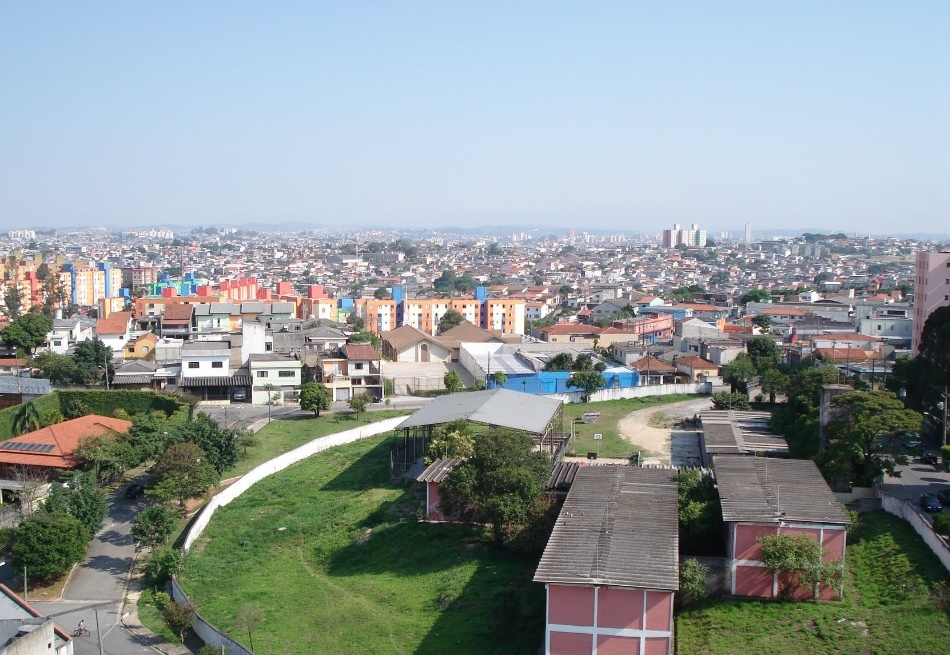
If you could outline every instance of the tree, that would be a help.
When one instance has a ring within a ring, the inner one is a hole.
[[[739,303],[743,306],[751,302],[769,302],[771,299],[771,294],[767,291],[763,289],[753,289],[741,296]]]
[[[772,321],[771,317],[767,314],[757,314],[751,319],[751,323],[756,326],[763,330],[767,330],[771,328]]]
[[[53,580],[68,572],[73,566],[84,558],[90,537],[90,533],[77,518],[63,512],[50,513],[40,512],[30,519],[22,522],[18,528],[12,551],[12,555],[17,567],[26,569],[30,577],[43,580]]]
[[[87,472],[76,472],[71,474],[64,474],[62,478],[63,484],[54,484],[51,488],[43,507],[44,511],[51,513],[66,513],[79,520],[91,536],[97,533],[107,512],[107,504],[105,492],[97,486],[95,477]]]
[[[16,436],[39,430],[42,426],[42,419],[35,404],[31,401],[23,404],[14,412],[12,423],[12,431],[14,436]]]
[[[136,514],[131,531],[132,538],[137,542],[136,548],[154,548],[165,544],[175,527],[176,521],[171,511],[165,505],[153,504],[143,509]]]
[[[606,385],[606,380],[600,371],[593,370],[579,371],[572,374],[567,381],[567,386],[581,389],[583,392],[583,402],[589,402],[591,395],[596,391]]]
[[[312,411],[316,417],[319,417],[321,411],[327,411],[331,408],[332,398],[330,393],[325,385],[319,383],[311,382],[302,386],[299,395],[299,400],[301,409],[307,411]]]
[[[181,643],[184,643],[184,634],[191,625],[194,613],[194,607],[191,605],[182,605],[172,600],[164,604],[161,609],[162,618],[170,629],[177,634]]]
[[[443,382],[446,389],[451,393],[455,393],[461,390],[463,387],[462,379],[458,372],[454,371],[447,371],[443,377]]]
[[[572,371],[586,371],[593,370],[594,366],[594,361],[592,356],[586,353],[582,353],[577,356],[572,366]]]
[[[357,394],[351,397],[348,401],[348,405],[351,410],[356,416],[358,418],[361,413],[365,412],[369,404],[373,403],[373,396],[369,394],[366,393],[362,394]]]
[[[182,511],[184,511],[186,500],[204,497],[208,489],[217,483],[219,478],[214,468],[208,461],[204,452],[193,443],[183,443],[171,446],[152,468],[150,479],[151,488],[145,493],[163,502],[177,500]]]
[[[787,389],[787,402],[774,408],[771,424],[773,430],[785,436],[789,446],[790,457],[807,459],[813,457],[818,453],[819,439],[819,417],[821,393],[823,385],[835,382],[838,373],[834,368],[806,366],[791,374]]]
[[[933,311],[925,321],[921,334],[919,349],[919,357],[930,363],[936,370],[935,383],[945,385],[950,383],[950,306],[942,306]]]
[[[497,371],[491,375],[495,386],[498,387],[503,387],[507,380],[507,375],[502,371]]]
[[[762,376],[760,384],[763,391],[769,395],[769,400],[770,404],[775,405],[776,395],[785,393],[788,389],[790,378],[786,375],[776,368],[769,368]]]
[[[346,317],[346,322],[354,332],[363,332],[366,328],[366,322],[355,310]]]
[[[72,357],[51,352],[43,352],[33,357],[30,364],[34,371],[34,377],[47,379],[53,384],[70,384],[76,382],[78,377],[78,370]]]
[[[770,338],[761,336],[751,338],[747,343],[747,352],[755,368],[756,373],[761,376],[769,369],[776,368],[781,365],[782,352],[780,347],[775,341]]]
[[[102,382],[107,376],[111,379],[113,368],[112,358],[113,356],[112,349],[99,339],[83,341],[77,345],[73,354],[73,358],[76,363],[79,378],[83,383],[90,384]]]
[[[749,384],[756,374],[755,366],[751,357],[745,353],[740,353],[733,361],[723,367],[723,380],[730,385],[733,393],[739,393],[748,394]]]
[[[373,295],[376,300],[386,299],[390,297],[390,292],[386,288],[380,287],[375,290]]]
[[[779,597],[790,599],[799,587],[807,590],[810,598],[816,594],[820,584],[836,589],[840,586],[843,569],[839,561],[823,561],[824,552],[820,543],[808,535],[804,534],[791,535],[787,534],[761,536],[757,540],[761,546],[762,562],[769,573],[778,576],[779,588]]]
[[[683,606],[690,605],[705,597],[710,592],[706,579],[708,567],[694,558],[687,558],[681,563],[679,579],[680,581],[678,598]]]
[[[573,369],[574,359],[572,354],[565,352],[556,354],[549,360],[545,368],[546,371],[553,372],[558,372],[569,371]]]
[[[536,451],[531,437],[521,432],[502,429],[495,429],[475,437],[474,455],[449,474],[440,489],[442,510],[447,514],[468,521],[490,524],[495,543],[505,543],[507,535],[517,533],[529,517],[530,509],[539,497],[550,474],[550,461],[547,455]]]
[[[460,419],[440,425],[434,429],[429,444],[426,459],[427,463],[443,458],[452,459],[467,459],[473,455],[475,440],[471,433],[471,428],[467,421]]]
[[[675,477],[678,489],[678,499],[680,551],[687,554],[700,555],[718,555],[721,542],[722,522],[719,496],[713,475],[695,469],[682,469]]]
[[[263,622],[264,618],[263,612],[257,607],[250,605],[243,605],[238,611],[236,621],[238,628],[247,633],[251,652],[254,652],[253,633]]]
[[[845,416],[829,423],[826,427],[826,449],[815,458],[826,478],[830,480],[838,479],[851,482],[860,486],[872,486],[876,478],[885,473],[897,477],[901,476],[897,466],[907,465],[908,460],[902,446],[897,444],[894,437],[904,432],[919,432],[923,420],[920,413],[905,408],[900,399],[892,392],[870,392],[851,392],[838,395],[832,401],[833,405],[845,411]]]
[[[92,466],[92,471],[97,480],[108,481],[118,479],[126,471],[137,465],[140,461],[131,445],[127,440],[109,435],[98,435],[81,439],[75,455],[82,461]]]
[[[269,382],[259,387],[268,394],[265,402],[268,408],[268,422],[270,422],[271,418],[272,407],[279,398],[279,393],[276,392],[277,387],[272,383]]]
[[[4,295],[4,302],[7,311],[7,315],[13,319],[18,318],[22,313],[23,295],[16,281],[11,281],[8,285]]]
[[[33,314],[26,314],[17,318],[7,327],[0,331],[0,337],[8,344],[22,350],[29,357],[35,348],[45,343],[49,334],[53,328],[53,321],[46,316]]]
[[[457,326],[465,320],[464,316],[456,310],[449,308],[439,320],[437,332],[440,335]]]
[[[219,474],[233,467],[239,459],[239,436],[236,431],[223,428],[215,421],[203,412],[199,412],[192,421],[183,425],[179,429],[179,434],[176,438],[182,442],[189,442],[195,444],[206,456],[207,460]]]
[[[724,392],[717,392],[712,395],[713,408],[716,410],[729,410],[746,411],[751,409],[751,405],[748,398],[747,394]]]

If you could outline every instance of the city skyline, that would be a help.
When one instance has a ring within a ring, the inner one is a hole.
[[[950,46],[940,34],[950,9],[941,3],[767,6],[737,2],[676,5],[525,3],[497,5],[405,3],[395,6],[109,3],[81,6],[17,6],[6,9],[0,30],[0,54],[13,65],[0,70],[4,154],[0,159],[0,225],[3,229],[90,226],[298,225],[426,228],[511,225],[653,234],[674,223],[741,235],[747,222],[757,234],[798,227],[866,234],[946,234],[950,168],[950,90],[940,83],[950,61]]]

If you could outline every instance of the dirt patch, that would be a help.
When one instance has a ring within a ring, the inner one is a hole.
[[[671,433],[670,428],[677,424],[683,417],[689,417],[710,407],[710,399],[706,397],[650,408],[633,411],[618,422],[618,432],[622,438],[650,453],[655,461],[648,463],[668,463],[671,451]]]

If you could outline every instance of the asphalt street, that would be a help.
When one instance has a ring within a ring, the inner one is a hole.
[[[919,457],[913,457],[908,465],[899,467],[901,477],[886,476],[883,487],[887,493],[906,500],[913,504],[917,511],[931,523],[933,516],[919,507],[919,498],[922,493],[935,493],[941,489],[950,488],[950,472],[945,471],[942,465],[924,464]],[[950,508],[943,508],[941,512],[949,512]]]

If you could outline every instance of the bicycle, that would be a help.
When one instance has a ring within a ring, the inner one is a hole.
[[[73,631],[73,636],[84,636],[86,637],[91,636],[91,632],[85,628],[78,628]]]

